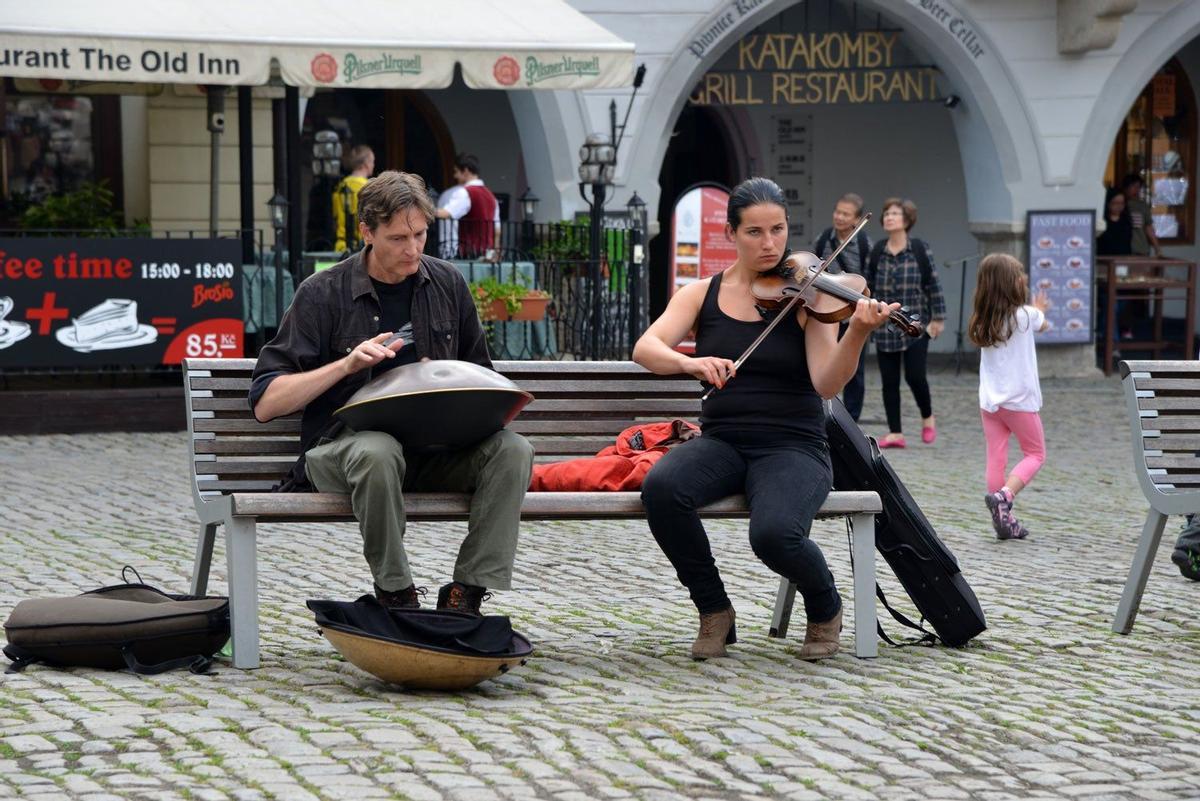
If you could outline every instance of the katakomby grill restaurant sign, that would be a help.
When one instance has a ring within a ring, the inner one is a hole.
[[[471,88],[516,89],[532,88],[561,89],[617,87],[627,84],[632,61],[632,53],[567,53],[551,51],[477,52],[428,49],[372,50],[319,49],[299,47],[252,48],[206,43],[171,42],[151,47],[104,39],[65,39],[68,43],[46,47],[46,39],[6,35],[0,48],[0,75],[46,79],[236,85],[261,85],[269,81],[272,57],[278,59],[283,82],[295,86],[385,88],[441,88],[451,85],[456,63],[461,64],[465,83]]]
[[[185,357],[242,357],[244,336],[240,242],[233,240],[23,238],[0,240],[0,368],[73,367],[178,364]]]

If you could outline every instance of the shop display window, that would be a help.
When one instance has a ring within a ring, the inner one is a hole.
[[[1105,184],[1117,187],[1128,174],[1138,174],[1143,178],[1142,197],[1150,205],[1156,234],[1162,244],[1192,244],[1195,238],[1196,112],[1192,88],[1179,62],[1173,59],[1156,74],[1131,106],[1114,143],[1105,177]]]

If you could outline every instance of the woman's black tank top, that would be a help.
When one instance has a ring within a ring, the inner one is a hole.
[[[702,433],[724,439],[758,443],[795,439],[825,441],[823,401],[812,385],[806,356],[804,331],[792,311],[767,337],[743,364],[734,378],[703,401],[700,419]],[[712,356],[736,360],[766,327],[767,321],[743,321],[730,317],[720,310],[718,301],[722,272],[712,277],[698,320],[695,356]]]

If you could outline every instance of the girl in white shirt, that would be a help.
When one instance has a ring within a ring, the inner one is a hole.
[[[1040,293],[1027,305],[1028,285],[1025,270],[1020,261],[1006,254],[990,254],[980,262],[974,298],[974,308],[968,326],[969,337],[981,350],[979,397],[986,444],[986,469],[987,493],[985,502],[991,513],[995,531],[999,539],[1024,539],[1029,534],[1012,513],[1014,497],[1030,482],[1045,461],[1044,433],[1039,413],[1042,401],[1033,333],[1049,328],[1044,313],[1049,304],[1044,293]],[[1006,477],[1009,435],[1015,435],[1024,457]]]

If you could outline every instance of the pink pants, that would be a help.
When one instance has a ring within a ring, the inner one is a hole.
[[[1024,456],[1012,472],[1025,484],[1029,483],[1045,462],[1045,446],[1042,422],[1038,413],[1013,411],[1000,408],[995,413],[981,409],[982,424],[986,441],[986,479],[988,492],[994,492],[1005,485],[1009,435],[1015,435]]]

